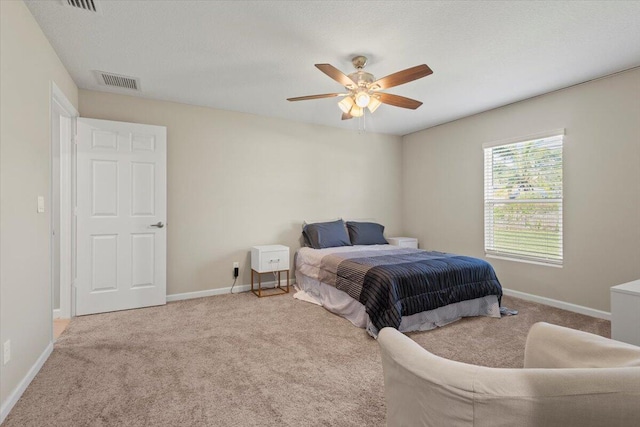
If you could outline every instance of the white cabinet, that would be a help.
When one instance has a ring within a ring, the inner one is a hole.
[[[418,242],[416,238],[406,237],[391,237],[386,239],[390,245],[398,246],[408,248],[418,249]]]
[[[612,287],[611,290],[611,331],[613,339],[640,346],[640,280],[630,282]]]

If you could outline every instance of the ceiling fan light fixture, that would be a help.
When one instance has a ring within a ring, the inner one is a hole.
[[[357,105],[354,105],[350,111],[349,112],[350,115],[354,117],[359,117],[363,116],[365,110]]]
[[[364,108],[368,106],[371,98],[369,94],[365,91],[363,90],[358,92],[355,96],[356,96],[356,103],[360,108]]]
[[[343,112],[348,114],[354,105],[354,101],[352,97],[351,96],[347,96],[341,100],[338,104],[338,105]]]
[[[382,103],[379,99],[374,96],[373,95],[370,99],[370,100],[367,107],[372,114]]]

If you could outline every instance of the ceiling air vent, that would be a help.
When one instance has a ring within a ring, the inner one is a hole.
[[[77,9],[84,10],[89,12],[100,13],[100,8],[98,0],[63,0],[63,3],[69,6]]]
[[[93,71],[100,85],[120,88],[139,91],[140,87],[139,79],[127,76],[111,73],[99,71]]]

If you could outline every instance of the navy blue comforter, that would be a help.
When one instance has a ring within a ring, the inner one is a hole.
[[[357,299],[364,305],[372,323],[379,330],[385,327],[399,328],[402,317],[463,301],[494,295],[500,300],[502,295],[502,288],[491,265],[485,261],[477,258],[444,253],[418,250],[411,250],[396,254],[385,253],[361,258],[354,258],[343,260],[338,264],[336,287],[354,296],[354,288],[358,290]]]

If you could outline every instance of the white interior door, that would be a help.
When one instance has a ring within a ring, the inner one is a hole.
[[[76,314],[81,315],[166,304],[166,168],[166,127],[80,118],[77,122],[77,265],[76,296]]]

